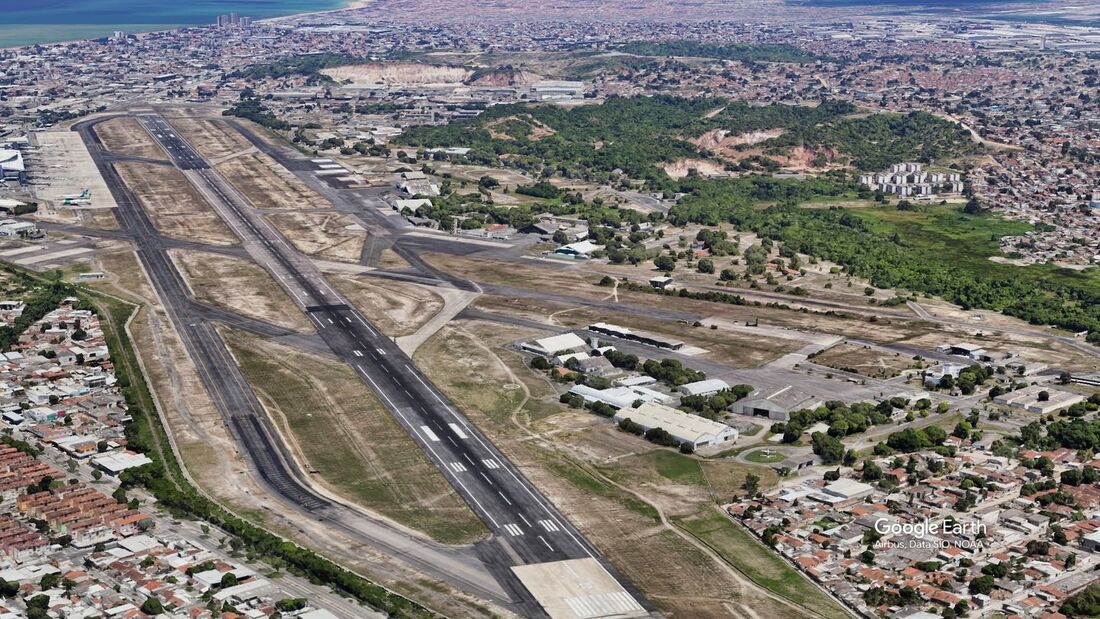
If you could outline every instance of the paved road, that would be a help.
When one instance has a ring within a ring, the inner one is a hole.
[[[542,613],[511,572],[511,566],[581,558],[603,558],[517,468],[422,374],[392,340],[382,334],[330,286],[312,260],[296,252],[233,185],[206,164],[202,157],[161,118],[147,114],[141,121],[238,236],[257,262],[269,271],[314,323],[318,333],[335,355],[355,370],[493,533],[489,541],[478,545],[478,555],[527,617]],[[270,440],[261,432],[250,432],[262,419],[251,417],[239,435],[248,452],[268,452]],[[257,465],[262,475],[269,469],[273,487],[285,482],[281,461],[268,462],[257,454]],[[412,252],[399,252],[417,267],[430,268]],[[300,161],[282,154],[280,162],[290,169],[302,166]],[[466,281],[433,272],[457,287],[472,286]],[[264,150],[272,148],[261,140],[253,143]],[[279,488],[295,495],[297,488]]]
[[[132,194],[109,163],[101,158],[102,146],[92,128],[103,118],[76,125],[118,205],[116,216],[122,229],[129,233],[138,250],[138,255],[200,375],[242,451],[264,484],[279,497],[314,517],[371,546],[382,550],[418,569],[473,595],[509,607],[514,605],[514,595],[509,595],[479,557],[467,548],[452,548],[410,536],[399,528],[332,499],[314,490],[293,460],[268,419],[254,392],[230,357],[225,345],[209,319],[210,309],[198,309],[188,296],[186,286],[167,254],[165,244]],[[185,159],[190,170],[196,169],[197,161]]]

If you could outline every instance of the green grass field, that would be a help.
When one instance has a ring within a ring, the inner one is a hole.
[[[830,619],[849,618],[851,614],[797,572],[781,558],[752,538],[750,534],[713,508],[690,517],[676,520],[676,524],[708,545],[721,555],[725,560],[757,584],[801,606],[812,609],[821,615]]]
[[[763,448],[758,450],[755,450],[745,455],[745,459],[751,462],[763,464],[773,463],[782,461],[786,457],[783,453],[774,450],[767,454]]]

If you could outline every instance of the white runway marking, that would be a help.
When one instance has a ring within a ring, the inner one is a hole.
[[[458,424],[452,423],[448,423],[449,426],[460,439],[466,439],[469,437]]]
[[[539,523],[546,531],[551,532],[558,531],[559,527],[551,520],[540,520]]]
[[[463,472],[467,470],[465,466],[458,462],[452,462],[450,465],[451,469],[456,473]]]
[[[422,425],[421,428],[422,432],[433,442],[438,442],[439,440],[438,436],[426,425]]]
[[[483,462],[489,469],[495,469],[500,468],[500,466],[495,459],[484,459]]]
[[[510,535],[515,536],[523,536],[523,531],[519,526],[515,524],[507,524],[503,527]]]

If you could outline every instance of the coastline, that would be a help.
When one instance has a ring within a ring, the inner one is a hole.
[[[144,34],[170,31],[176,29],[212,25],[215,15],[211,15],[211,24],[195,23],[163,24],[20,24],[0,25],[0,50],[11,50],[38,45],[47,45],[70,44],[109,36],[115,31],[121,31],[127,34]],[[342,6],[315,10],[291,12],[255,19],[254,22],[270,22],[303,15],[319,14],[363,8],[372,4],[374,0],[342,0]],[[27,32],[38,33],[28,36]]]

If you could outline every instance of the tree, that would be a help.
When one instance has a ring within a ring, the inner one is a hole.
[[[140,608],[140,611],[148,615],[158,615],[163,613],[164,611],[163,605],[159,599],[151,596],[147,598],[142,604]]]
[[[814,432],[811,437],[813,453],[821,457],[825,464],[833,464],[841,462],[844,456],[845,450],[843,443],[839,439],[821,432]]]
[[[1043,402],[1049,401],[1050,395],[1048,391],[1044,390],[1039,392],[1037,397],[1038,401]]]
[[[753,473],[748,473],[745,478],[742,488],[746,491],[746,496],[753,497],[758,493],[760,477]]]
[[[874,462],[870,460],[865,460],[861,477],[862,481],[873,481],[881,479],[883,475],[881,468]]]
[[[706,258],[700,260],[697,267],[700,273],[711,274],[715,273],[715,267],[713,261],[710,259]]]
[[[983,576],[972,579],[968,585],[968,590],[972,595],[981,594],[988,595],[994,589],[995,580],[993,576],[989,575],[983,575]]]
[[[536,356],[531,359],[530,366],[535,369],[545,371],[551,369],[553,366],[547,359],[541,356]]]
[[[61,580],[61,575],[57,573],[42,575],[39,585],[42,590],[48,590],[57,587]]]
[[[676,261],[672,256],[665,254],[655,257],[654,264],[656,269],[667,272],[673,271],[675,267]]]

